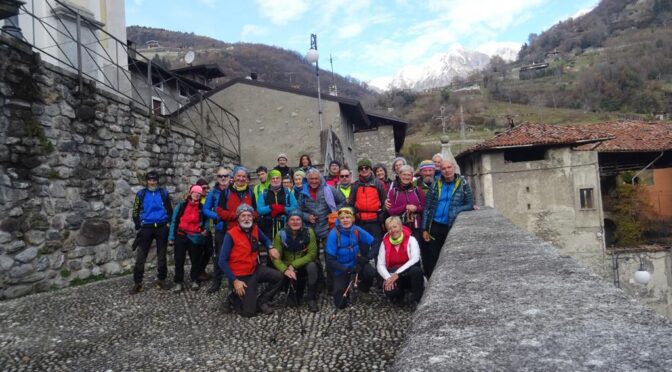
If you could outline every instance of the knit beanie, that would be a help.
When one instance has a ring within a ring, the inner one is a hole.
[[[201,186],[197,185],[193,185],[190,189],[190,194],[195,193],[199,193],[197,194],[203,195],[203,188]]]
[[[245,203],[243,203],[239,205],[236,210],[236,218],[238,218],[242,213],[247,212],[254,213],[254,209],[249,205]]]
[[[433,169],[431,170],[435,169],[435,166],[432,160],[424,160],[419,164],[418,169],[420,171],[426,168]]]
[[[370,160],[368,159],[362,159],[357,162],[357,166],[358,168],[366,166],[370,168],[371,168],[372,164]]]

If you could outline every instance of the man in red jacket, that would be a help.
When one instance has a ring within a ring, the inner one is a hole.
[[[237,224],[228,231],[225,235],[219,259],[219,265],[229,281],[232,292],[228,297],[236,312],[245,317],[252,317],[259,311],[265,314],[271,314],[273,311],[268,304],[280,289],[282,284],[282,274],[278,271],[267,266],[258,264],[260,248],[267,248],[269,256],[273,259],[280,259],[279,253],[273,246],[271,241],[258,227],[254,222],[254,210],[250,205],[242,204],[236,208]],[[259,282],[267,282],[268,284],[263,292],[257,296]],[[225,305],[224,310],[229,311],[229,306]]]

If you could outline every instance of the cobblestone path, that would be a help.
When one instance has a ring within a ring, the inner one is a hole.
[[[304,305],[299,311],[289,307],[282,315],[284,323],[275,345],[269,342],[273,327],[278,322],[278,310],[272,315],[262,315],[249,319],[233,314],[223,314],[217,308],[224,295],[207,295],[204,290],[175,293],[148,287],[143,293],[132,296],[127,293],[133,278],[126,276],[80,287],[29,296],[0,303],[0,369],[4,371],[40,370],[101,371],[159,370],[210,371],[307,371],[320,370],[380,371],[388,369],[410,323],[410,309],[393,307],[376,291],[371,302],[358,304],[339,313],[328,333],[324,334],[332,309],[325,293],[320,298],[321,311],[315,314],[309,312]],[[298,314],[302,317],[307,333],[301,336]]]

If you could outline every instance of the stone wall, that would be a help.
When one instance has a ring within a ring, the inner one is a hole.
[[[77,76],[41,61],[39,54],[34,54],[27,45],[2,37],[0,41],[0,217],[0,298],[10,298],[67,286],[75,279],[86,280],[93,276],[114,275],[129,270],[132,263],[133,224],[130,219],[134,195],[144,184],[144,176],[151,169],[157,170],[174,199],[200,176],[211,175],[217,165],[230,159],[223,159],[218,149],[204,146],[183,130],[163,119],[151,117],[145,108],[138,108],[115,95],[99,90],[90,82],[85,82],[83,91],[79,92]]]
[[[672,323],[615,287],[555,248],[517,227],[495,210],[485,209],[460,215],[447,238],[423,299],[413,316],[411,327],[396,357],[394,371],[536,371],[559,370],[584,371],[592,370],[611,371],[628,371],[635,370],[659,371],[672,369]]]
[[[367,158],[371,160],[372,164],[383,163],[387,169],[389,178],[394,179],[391,175],[392,171],[391,166],[391,161],[396,157],[395,149],[393,127],[392,125],[386,125],[377,127],[378,130],[358,132],[355,133],[355,146],[357,150],[357,159]]]

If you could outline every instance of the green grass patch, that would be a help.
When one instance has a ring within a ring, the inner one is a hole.
[[[98,274],[100,275],[91,276],[85,279],[84,279],[77,278],[70,281],[70,286],[73,287],[80,286],[99,281],[103,280],[106,278],[104,274]]]

